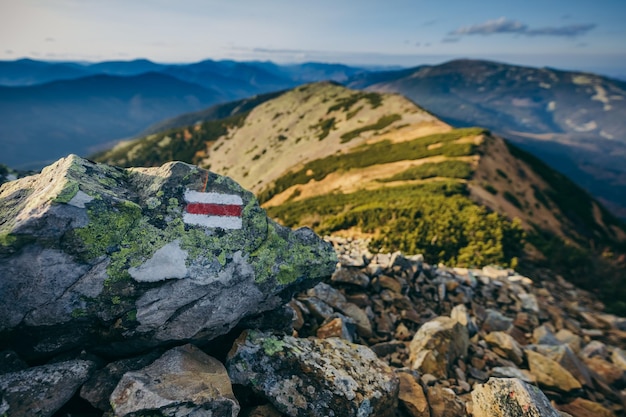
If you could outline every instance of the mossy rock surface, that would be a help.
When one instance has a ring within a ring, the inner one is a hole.
[[[180,340],[207,340],[228,332],[244,317],[275,308],[293,291],[313,285],[334,270],[336,258],[331,246],[308,229],[290,230],[269,220],[255,197],[232,180],[185,163],[175,162],[156,168],[121,169],[99,164],[71,155],[44,169],[41,174],[3,184],[0,190],[0,290],[0,329],[2,345],[26,350],[27,355],[42,356],[79,347],[96,345],[105,352],[118,349],[127,352]]]

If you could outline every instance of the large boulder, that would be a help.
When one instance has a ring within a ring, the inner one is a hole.
[[[192,344],[171,349],[149,366],[138,371],[129,372],[124,375],[111,395],[110,400],[116,416],[154,415],[171,416],[193,416],[198,415],[236,417],[241,409],[234,396],[230,380],[223,364],[216,359],[207,355]]]
[[[237,341],[229,354],[227,369],[233,383],[248,386],[271,401],[278,410],[291,417],[315,416],[320,417],[359,417],[392,416],[396,408],[399,382],[391,368],[379,359],[374,352],[367,347],[350,343],[338,338],[320,339],[311,338],[301,339],[289,336],[276,336],[256,331],[245,331]]]
[[[172,162],[157,168],[120,169],[96,163],[71,155],[44,169],[40,174],[3,184],[0,191],[0,341],[27,357],[44,356],[77,347],[91,347],[106,354],[126,354],[175,341],[209,340],[230,331],[242,318],[275,308],[285,302],[294,291],[310,287],[334,271],[337,260],[331,245],[323,241],[309,229],[290,230],[269,220],[253,195],[230,179],[184,163]]]

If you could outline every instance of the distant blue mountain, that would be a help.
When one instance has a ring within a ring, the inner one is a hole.
[[[186,112],[195,111],[226,100],[219,92],[160,73],[146,73],[140,75],[125,77],[106,75],[94,75],[72,80],[66,80],[28,87],[0,87],[0,143],[2,162],[15,168],[30,169],[38,168],[69,153],[88,155],[104,143],[133,136],[155,122]]]
[[[282,66],[267,62],[205,61],[189,64],[160,64],[144,59],[129,61],[111,61],[98,63],[50,62],[23,59],[14,61],[0,61],[0,162],[16,168],[39,168],[48,162],[70,152],[86,155],[91,153],[104,143],[109,143],[135,135],[154,124],[181,114],[201,110],[211,105],[291,88],[303,83],[324,80],[344,81],[350,76],[362,74],[363,70],[342,65],[317,63]]]
[[[61,63],[50,63],[28,59],[22,59],[14,61],[0,61],[0,85],[9,86],[26,86],[44,83],[53,81],[78,78],[91,74],[86,68],[76,65]]]

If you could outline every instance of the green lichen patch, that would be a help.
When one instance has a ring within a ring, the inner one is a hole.
[[[65,185],[55,198],[52,199],[52,202],[57,203],[67,203],[72,200],[73,197],[77,194],[79,190],[79,186],[78,182],[72,180],[68,180]]]
[[[272,356],[279,352],[282,352],[285,346],[284,342],[274,337],[268,337],[262,340],[262,347],[264,351],[267,355]]]

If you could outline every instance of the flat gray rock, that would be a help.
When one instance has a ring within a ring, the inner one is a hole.
[[[332,247],[308,229],[290,230],[269,220],[253,195],[228,178],[179,162],[168,163],[158,168],[121,169],[99,164],[71,155],[44,169],[41,174],[2,184],[0,190],[0,283],[0,348],[12,348],[26,357],[45,356],[77,347],[94,347],[106,354],[128,354],[173,341],[208,340],[228,332],[243,318],[273,309],[286,302],[294,291],[310,287],[334,271],[337,259]]]

